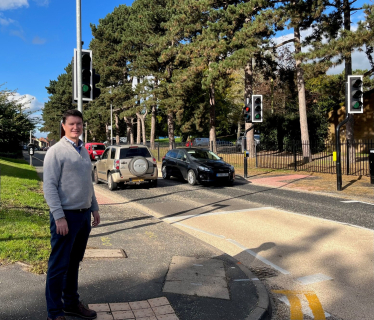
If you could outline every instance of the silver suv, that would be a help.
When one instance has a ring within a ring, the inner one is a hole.
[[[95,184],[102,182],[107,183],[109,190],[115,190],[119,184],[139,184],[144,182],[148,182],[152,188],[157,186],[158,173],[156,160],[152,155],[148,148],[143,145],[123,145],[121,146],[108,146],[98,161],[93,166],[93,179]]]

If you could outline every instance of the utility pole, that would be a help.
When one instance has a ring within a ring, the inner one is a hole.
[[[78,110],[83,114],[82,90],[82,43],[81,22],[81,0],[76,0],[76,12],[77,44],[77,64],[76,68],[77,72],[77,82],[78,98],[77,102]],[[83,131],[79,138],[82,142],[83,140]]]

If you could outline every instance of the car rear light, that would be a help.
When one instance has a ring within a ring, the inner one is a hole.
[[[119,170],[120,168],[120,160],[115,160],[114,162],[114,166],[116,170]]]
[[[138,146],[130,146],[129,148],[133,149],[138,148]]]
[[[161,159],[164,160],[166,156],[165,156]]]

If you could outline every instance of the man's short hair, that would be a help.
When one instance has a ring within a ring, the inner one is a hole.
[[[66,122],[66,118],[70,116],[80,117],[82,120],[83,123],[83,116],[81,112],[79,110],[75,109],[70,109],[72,110],[68,110],[64,112],[62,120],[63,120],[63,124],[67,123]]]

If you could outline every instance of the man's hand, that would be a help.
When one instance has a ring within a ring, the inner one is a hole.
[[[61,235],[63,236],[67,235],[69,231],[67,222],[65,218],[66,217],[59,219],[55,221],[56,225],[56,233]]]
[[[99,225],[100,223],[100,216],[99,211],[94,211],[93,210],[92,215],[94,219],[92,223],[93,228],[94,227]]]

